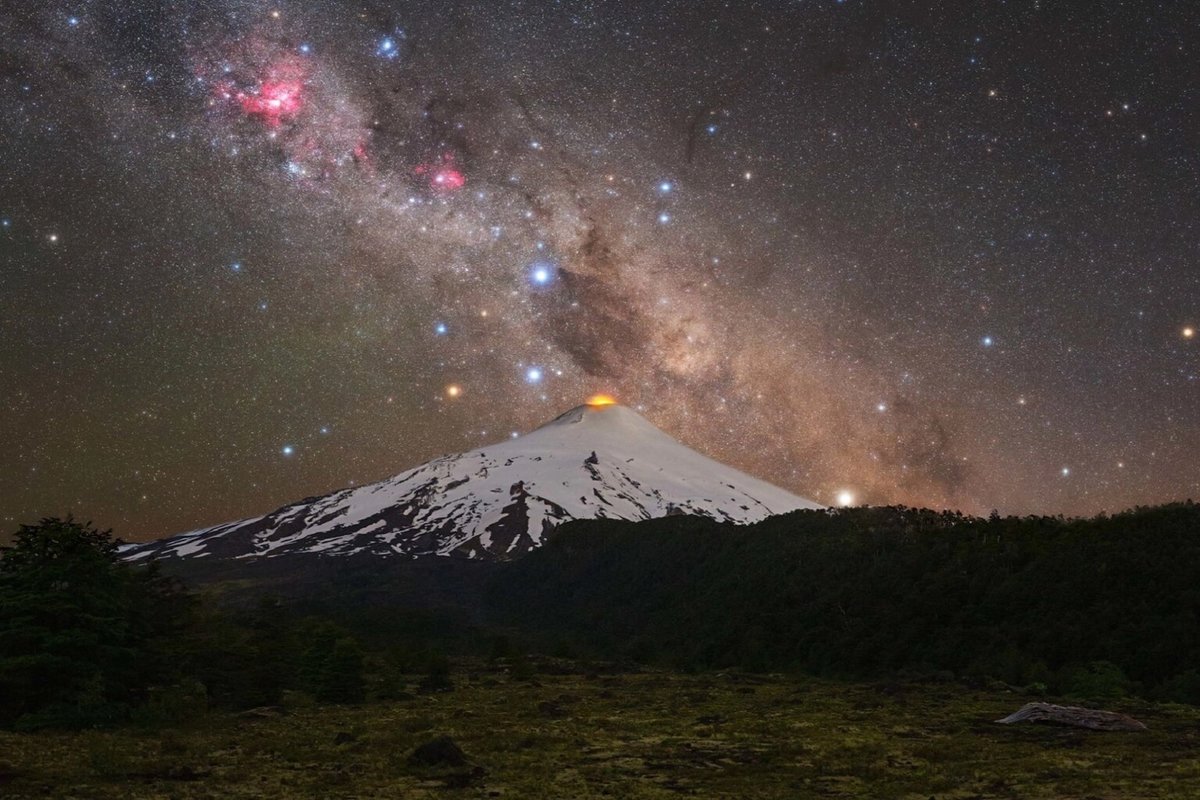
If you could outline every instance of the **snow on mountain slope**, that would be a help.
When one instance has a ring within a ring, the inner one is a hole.
[[[344,555],[359,553],[416,556],[434,554],[486,558],[509,558],[539,546],[561,521],[583,518],[647,519],[676,513],[695,514],[737,523],[749,523],[777,513],[820,506],[704,456],[674,440],[629,408],[611,404],[578,406],[528,434],[465,453],[442,457],[380,482],[294,503],[262,517],[248,519],[123,548],[125,558],[249,558],[301,553]]]

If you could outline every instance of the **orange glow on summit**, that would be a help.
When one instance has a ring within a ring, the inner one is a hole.
[[[612,396],[605,394],[595,394],[586,401],[587,406],[598,407],[614,405],[618,402]]]

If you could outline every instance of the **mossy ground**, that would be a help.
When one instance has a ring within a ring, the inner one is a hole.
[[[650,672],[605,676],[553,675],[522,682],[483,669],[455,675],[454,691],[356,707],[322,707],[293,701],[284,715],[253,720],[219,712],[174,727],[144,726],[77,733],[0,734],[0,796],[7,798],[391,798],[806,798],[1191,798],[1200,797],[1200,708],[1111,703],[1143,720],[1151,729],[1138,733],[1094,733],[1060,728],[993,724],[1031,698],[1000,690],[973,690],[947,683],[853,684],[776,676],[690,675]],[[471,762],[465,766],[415,767],[407,763],[413,748],[441,734],[452,736]]]

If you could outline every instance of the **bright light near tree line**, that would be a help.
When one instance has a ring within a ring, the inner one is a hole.
[[[605,394],[595,394],[586,400],[586,404],[593,407],[599,407],[611,405],[615,405],[617,401],[612,396]]]
[[[843,490],[838,492],[836,499],[836,504],[841,507],[848,507],[854,505],[856,501],[855,495],[850,490]]]

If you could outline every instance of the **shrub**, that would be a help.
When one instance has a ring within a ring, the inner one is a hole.
[[[453,683],[451,677],[451,669],[449,659],[443,654],[435,654],[430,657],[427,673],[419,685],[420,691],[429,692],[449,691],[453,689]]]
[[[1089,700],[1109,700],[1122,698],[1128,692],[1129,681],[1124,672],[1116,665],[1107,661],[1096,661],[1074,671],[1068,679],[1067,690],[1070,695]]]
[[[1168,701],[1200,706],[1200,670],[1192,669],[1177,675],[1164,683],[1157,692],[1158,697]]]

